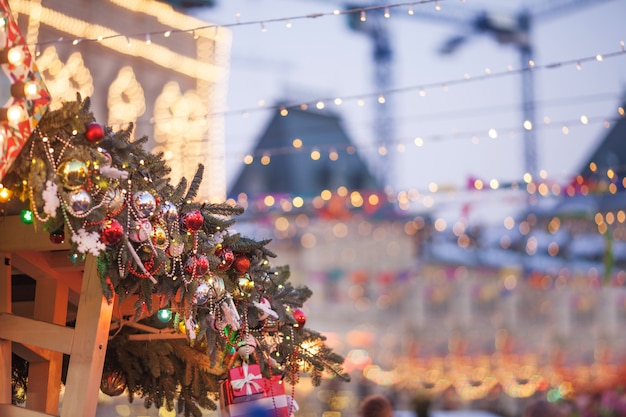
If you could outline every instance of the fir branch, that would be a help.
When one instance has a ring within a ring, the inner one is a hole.
[[[183,200],[185,202],[194,200],[196,197],[200,187],[202,181],[204,170],[204,164],[199,164],[193,179],[185,196]]]

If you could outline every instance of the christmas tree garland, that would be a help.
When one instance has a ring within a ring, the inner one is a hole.
[[[214,409],[220,381],[227,378],[229,370],[245,362],[257,364],[265,377],[280,376],[295,385],[301,372],[309,373],[317,386],[324,372],[347,381],[349,377],[342,370],[343,358],[328,348],[322,335],[305,327],[306,318],[301,308],[312,293],[305,287],[294,287],[289,281],[289,268],[271,266],[269,259],[276,257],[266,246],[270,240],[256,241],[228,231],[235,221],[231,218],[244,212],[239,206],[194,202],[204,173],[201,165],[189,184],[184,178],[175,186],[169,182],[169,169],[161,154],[152,154],[145,149],[147,137],[131,141],[132,125],[118,133],[97,123],[89,109],[90,101],[79,96],[75,102],[65,103],[60,109],[46,113],[4,180],[29,205],[38,226],[50,233],[51,240],[70,242],[70,258],[78,264],[88,255],[96,256],[104,294],[110,303],[117,294],[121,302],[131,296],[137,296],[134,315],[128,322],[153,322],[156,310],[167,308],[174,312],[173,328],[187,335],[184,339],[141,341],[131,339],[137,328],[120,324],[113,334],[107,351],[102,388],[111,395],[118,395],[127,388],[130,401],[137,395],[144,397],[146,406],[165,406],[170,410],[176,405],[187,416],[201,416],[200,407]]]

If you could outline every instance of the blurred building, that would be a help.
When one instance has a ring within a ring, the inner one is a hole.
[[[175,184],[182,175],[190,179],[201,162],[205,167],[204,183],[199,198],[222,202],[225,197],[224,136],[223,118],[219,114],[225,108],[231,38],[229,30],[216,27],[173,8],[166,3],[154,0],[79,0],[70,2],[61,0],[18,1],[9,2],[53,99],[52,110],[62,102],[76,100],[76,94],[91,98],[91,108],[98,122],[120,130],[134,123],[134,137],[149,136],[154,152],[162,152],[172,170],[171,178]]]

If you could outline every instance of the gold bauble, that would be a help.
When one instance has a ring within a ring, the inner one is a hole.
[[[68,190],[75,190],[81,188],[87,180],[88,169],[86,163],[77,159],[71,159],[60,164],[57,170],[58,174],[61,178],[64,188]]]

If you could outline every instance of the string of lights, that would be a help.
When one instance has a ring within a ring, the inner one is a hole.
[[[430,143],[437,143],[447,140],[457,140],[470,139],[475,145],[482,139],[489,139],[494,140],[506,135],[510,137],[520,136],[525,128],[517,126],[513,127],[501,127],[484,130],[475,130],[461,131],[445,134],[440,133],[408,138],[397,138],[391,142],[400,154],[407,149],[406,145],[412,144],[416,147],[422,147]],[[303,152],[311,152],[311,158],[316,160],[321,158],[321,153],[326,152],[331,160],[338,160],[337,152],[342,151],[353,153],[357,150],[353,144],[329,144],[321,146],[312,145],[304,147],[301,139],[295,138],[291,146],[261,149],[256,150],[243,156],[243,163],[252,164],[256,158],[261,158],[262,165],[269,165],[272,156],[282,155]],[[626,115],[623,107],[618,108],[619,117],[609,119],[604,116],[591,116],[583,115],[579,117],[556,121],[546,120],[542,125],[531,127],[535,130],[559,130],[563,136],[567,136],[573,128],[601,124],[608,129],[618,120]],[[360,145],[359,150],[377,149],[377,145]]]
[[[372,92],[332,97],[324,97],[302,102],[296,102],[288,104],[267,105],[263,104],[256,107],[216,112],[197,117],[196,119],[201,118],[208,119],[214,116],[230,116],[235,115],[246,116],[251,113],[264,111],[279,110],[282,116],[288,116],[290,109],[307,110],[311,108],[322,110],[326,109],[329,103],[339,107],[346,102],[355,101],[359,107],[365,107],[366,99],[375,97],[380,104],[384,105],[386,96],[419,91],[420,96],[425,96],[427,91],[442,88],[446,91],[451,86],[460,84],[481,82],[520,74],[526,71],[535,71],[550,70],[574,65],[578,70],[582,69],[582,64],[593,62],[602,62],[609,59],[626,55],[626,45],[624,41],[620,41],[620,49],[602,54],[580,57],[541,65],[531,62],[528,67],[515,69],[510,67],[503,71],[496,72],[486,69],[484,74],[473,76],[466,73],[463,77],[416,85],[412,85],[378,92]],[[175,117],[168,117],[152,118],[148,120],[138,120],[137,124],[152,124]]]
[[[230,28],[255,25],[260,27],[262,31],[266,31],[266,25],[273,23],[284,23],[287,28],[291,27],[293,21],[309,19],[317,19],[330,16],[343,16],[353,14],[359,14],[362,21],[366,19],[367,13],[382,10],[386,18],[390,17],[390,10],[395,9],[406,8],[409,15],[414,13],[414,7],[429,4],[434,4],[435,10],[441,11],[440,3],[447,0],[418,0],[420,1],[403,2],[384,5],[375,5],[364,7],[353,8],[345,10],[335,9],[329,12],[321,12],[285,17],[273,18],[258,20],[241,21],[238,13],[235,22],[220,24],[209,24],[196,26],[191,28],[183,29],[172,28],[166,30],[132,33],[119,33],[99,36],[92,38],[83,38],[69,39],[61,38],[50,40],[37,42],[34,46],[40,46],[52,44],[70,43],[74,45],[85,42],[99,42],[106,40],[117,38],[123,38],[129,43],[134,39],[139,39],[147,43],[151,43],[154,36],[160,36],[169,37],[175,34],[195,34],[203,30],[219,30],[219,28]]]

